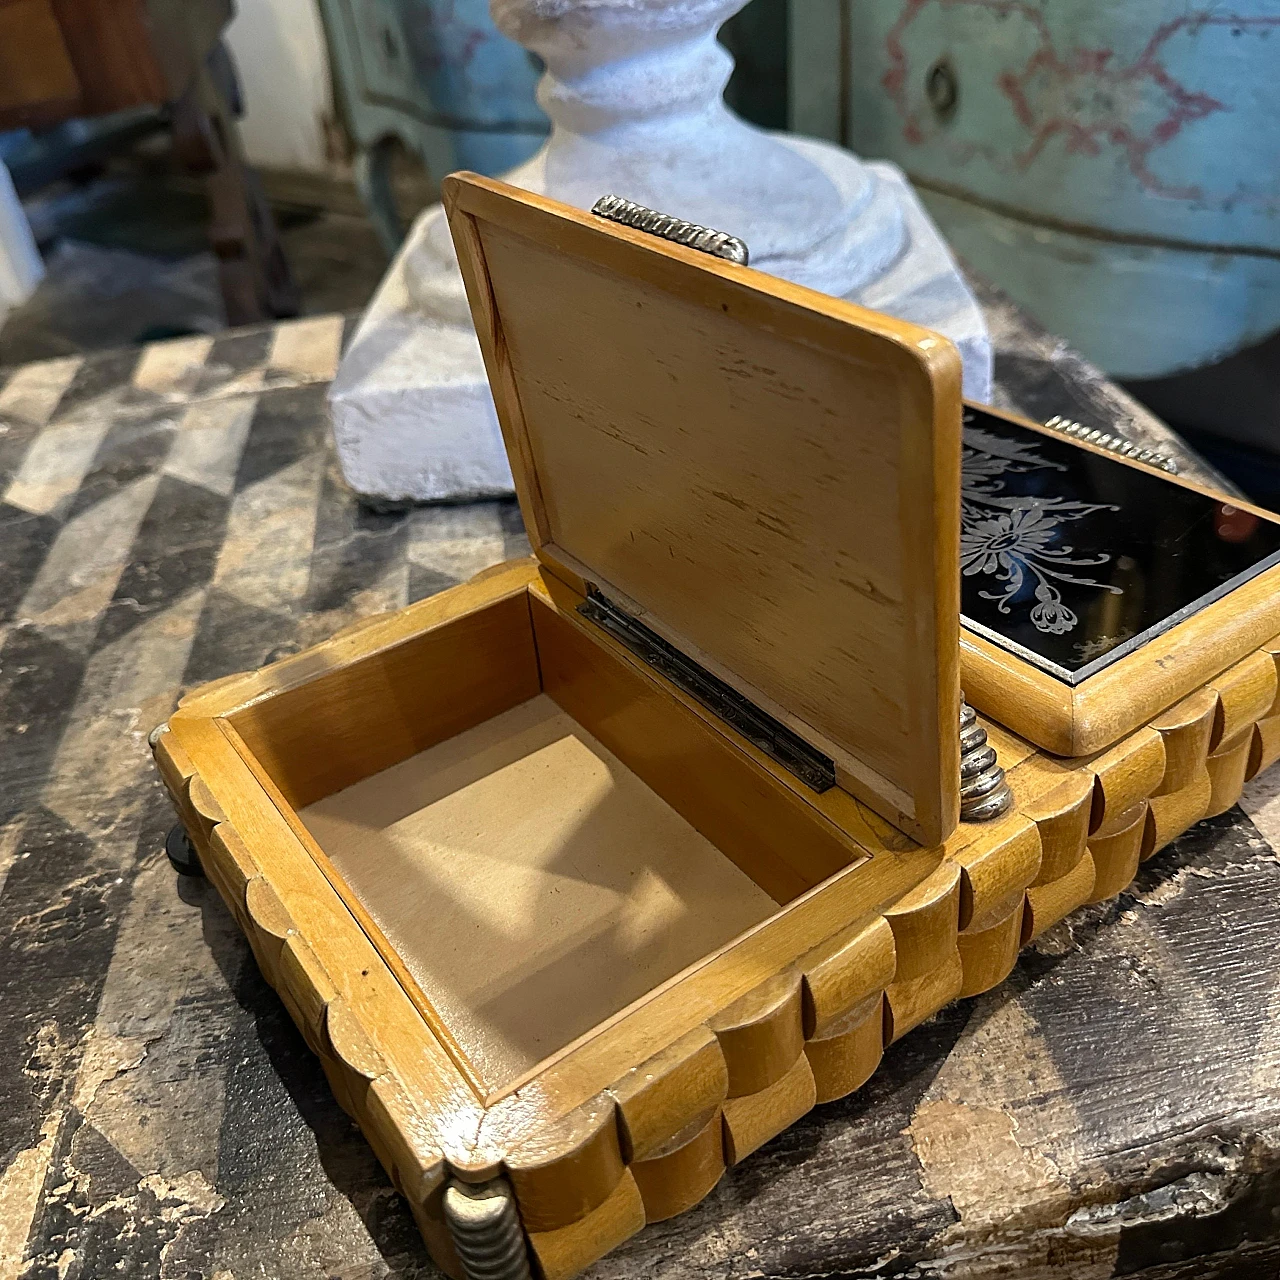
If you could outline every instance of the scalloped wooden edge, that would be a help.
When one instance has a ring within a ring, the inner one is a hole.
[[[1234,804],[1245,781],[1280,755],[1279,638],[1103,753],[1080,760],[1053,759],[990,722],[987,729],[1009,769],[1016,811],[987,826],[962,825],[945,844],[932,871],[882,909],[779,953],[778,968],[588,1096],[575,1099],[575,1081],[585,1078],[572,1054],[488,1109],[455,1071],[386,963],[280,817],[280,799],[247,806],[239,790],[256,785],[218,724],[230,710],[271,693],[266,672],[234,677],[193,693],[154,745],[158,769],[211,880],[245,932],[260,966],[323,1065],[337,1098],[361,1127],[398,1190],[408,1199],[434,1259],[449,1275],[461,1275],[441,1214],[440,1198],[448,1176],[476,1182],[503,1172],[509,1177],[544,1280],[567,1280],[649,1221],[685,1211],[710,1191],[722,1173],[822,1101],[843,1097],[871,1076],[886,1045],[957,998],[989,990],[1011,972],[1020,947],[1080,905],[1122,892],[1139,864],[1201,818]],[[407,611],[368,620],[336,638],[346,659],[528,588],[536,571],[528,561],[502,566]],[[292,686],[326,666],[307,653],[268,668]],[[879,847],[871,819],[861,837],[871,850],[902,852],[898,832]],[[220,774],[216,788],[199,770],[206,761]],[[839,875],[805,896],[823,894]]]

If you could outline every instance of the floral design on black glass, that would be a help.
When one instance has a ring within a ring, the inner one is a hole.
[[[1103,566],[1113,559],[1108,552],[1081,558],[1062,540],[1063,525],[1100,511],[1116,511],[1114,505],[1085,503],[1054,496],[1013,496],[1005,493],[1004,475],[1066,470],[1062,465],[1045,460],[1034,446],[1017,443],[967,424],[963,436],[961,500],[961,568],[964,576],[987,575],[999,585],[997,590],[978,593],[985,599],[993,600],[1004,615],[1029,580],[1034,582],[1034,601],[1028,617],[1038,631],[1062,636],[1078,626],[1079,616],[1063,602],[1057,582],[1095,587],[1120,595],[1121,588],[1070,571]]]

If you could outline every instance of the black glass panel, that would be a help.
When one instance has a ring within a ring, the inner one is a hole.
[[[1072,685],[1082,681],[1280,560],[1280,525],[1142,470],[978,410],[966,409],[962,477],[962,611],[966,626]]]

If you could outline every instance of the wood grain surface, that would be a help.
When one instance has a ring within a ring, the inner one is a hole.
[[[441,1245],[433,1166],[386,1144],[378,1156],[336,1099],[332,1084],[257,964],[218,886],[175,878],[158,849],[174,816],[144,742],[186,689],[280,659],[381,610],[397,609],[527,548],[513,502],[383,515],[362,511],[335,479],[319,379],[342,325],[334,318],[0,372],[0,1024],[14,1050],[0,1064],[0,1275],[425,1279],[440,1274],[427,1258],[419,1227]],[[595,1280],[1010,1273],[1054,1280],[1140,1274],[1145,1280],[1256,1280],[1280,1269],[1274,1214],[1280,1120],[1280,801],[1271,778],[1247,784],[1239,805],[1147,860],[1117,902],[1083,907],[1031,944],[1007,981],[989,993],[961,1001],[886,1050],[882,1065],[850,1098],[821,1105],[723,1176],[704,1202],[681,1216],[653,1223],[593,1268]],[[1125,396],[993,296],[984,294],[996,341],[1001,401],[1044,416],[1064,411],[1167,451],[1178,445]],[[346,1061],[362,1063],[337,1095],[394,1134],[405,1103],[355,1043],[335,1001],[326,1032]],[[1279,748],[1274,717],[1258,722],[1260,750]],[[625,1230],[634,1201],[620,1192],[613,1230]],[[242,888],[244,852],[224,840]],[[265,924],[274,910],[252,890],[254,909]]]
[[[958,704],[959,358],[951,345],[929,332],[486,180],[454,174],[445,192],[502,426],[538,552],[568,566],[834,758],[850,790],[926,844],[945,839],[957,822],[957,748],[950,727]]]
[[[1242,794],[1256,721],[1271,718],[1277,646],[1269,645],[1114,749],[1075,761],[1051,758],[991,726],[1007,757],[1015,809],[1000,822],[964,827],[940,850],[881,843],[867,825],[841,834],[852,860],[782,909],[725,856],[546,694],[527,701],[295,812],[267,763],[292,776],[291,754],[324,752],[330,686],[382,689],[382,715],[432,725],[434,687],[369,679],[385,667],[388,636],[410,653],[424,640],[447,654],[494,615],[507,619],[516,654],[547,638],[571,705],[585,707],[625,755],[649,762],[670,740],[631,705],[655,704],[669,723],[691,715],[674,685],[621,661],[605,637],[583,627],[569,588],[527,561],[490,572],[378,626],[360,626],[263,674],[187,698],[152,746],[197,852],[247,931],[259,964],[398,1187],[410,1169],[410,1201],[438,1264],[460,1275],[453,1252],[430,1228],[437,1187],[411,1171],[441,1162],[451,1175],[474,1183],[509,1175],[534,1255],[545,1272],[566,1280],[641,1229],[648,1207],[664,1222],[813,1107],[861,1087],[889,1047],[957,1000],[996,988],[1012,971],[1018,953],[1084,905],[1096,902],[1201,819],[1226,811]],[[721,723],[703,750],[739,758],[737,778],[768,776]],[[368,1107],[369,1065],[403,1103],[391,1114]],[[796,837],[828,830],[820,807],[805,803]],[[696,785],[672,794],[692,816],[708,810]],[[718,1113],[723,1163],[708,1157],[706,1128]],[[328,1007],[343,1009],[345,1037],[326,1035]],[[643,941],[656,967],[626,948],[627,934]],[[602,696],[594,686],[622,676],[618,689]],[[698,917],[720,923],[720,946]],[[237,732],[251,726],[262,753]],[[701,753],[685,756],[696,777]]]

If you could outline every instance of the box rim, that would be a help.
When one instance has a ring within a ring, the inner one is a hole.
[[[509,1174],[534,1256],[550,1280],[565,1280],[644,1226],[647,1212],[631,1170],[661,1144],[634,1145],[632,1124],[665,1124],[663,1107],[636,1114],[637,1089],[656,1079],[670,1102],[672,1071],[726,1060],[724,1034],[741,1035],[752,1026],[720,1015],[600,1089],[598,1069],[579,1050],[557,1065],[566,1086],[558,1093],[528,1086],[487,1108],[464,1087],[385,961],[272,804],[246,803],[237,779],[268,800],[218,724],[217,705],[250,705],[263,680],[239,675],[196,692],[152,740],[164,784],[263,970],[322,1063],[339,1102],[355,1117],[399,1189],[408,1197],[435,1259],[448,1268],[453,1253],[439,1212],[448,1177],[474,1182]],[[1006,978],[1024,941],[1087,900],[1095,866],[1111,897],[1132,877],[1139,854],[1111,847],[1135,831],[1148,858],[1189,824],[1229,806],[1243,783],[1233,763],[1248,746],[1248,777],[1280,755],[1280,713],[1262,705],[1263,692],[1275,693],[1280,644],[1258,649],[1257,660],[1183,701],[1182,713],[1146,727],[1092,760],[1056,761],[996,724],[986,726],[1009,767],[1017,810],[995,824],[961,826],[942,850],[918,850],[936,869],[905,895],[829,936],[786,968],[804,999],[802,1057],[785,1079],[799,1092],[764,1132],[749,1126],[762,1097],[785,1086],[781,1078],[760,1093],[728,1097],[712,1071],[696,1097],[714,1093],[728,1161],[732,1164],[814,1105],[858,1088],[888,1044],[957,996],[978,994]],[[490,598],[506,597],[511,580],[535,572],[526,560],[385,618],[349,629],[338,648],[377,644],[396,618],[427,628],[480,586]],[[831,982],[830,965],[849,946],[874,936],[880,945],[867,996]],[[855,1079],[821,1076],[834,1046],[866,1032],[874,1051]],[[332,960],[332,923],[367,964],[365,969]],[[829,1001],[842,995],[868,1014],[865,1026],[847,1028]],[[1270,663],[1268,688],[1241,695],[1254,668]],[[1226,743],[1215,752],[1211,727]],[[279,676],[304,672],[277,664]]]
[[[263,816],[270,816],[287,831],[291,867],[307,866],[320,875],[331,905],[341,913],[348,936],[358,936],[375,955],[380,966],[412,1011],[411,1023],[446,1055],[452,1088],[465,1087],[477,1116],[521,1111],[521,1094],[536,1086],[545,1098],[555,1082],[551,1080],[561,1063],[586,1050],[648,1007],[658,995],[680,990],[716,964],[727,966],[737,959],[735,952],[749,950],[753,944],[763,950],[776,932],[805,931],[788,963],[794,963],[807,951],[863,919],[870,920],[897,901],[908,888],[901,886],[865,903],[857,914],[841,913],[839,920],[821,924],[808,918],[820,915],[814,905],[854,878],[865,879],[868,865],[877,858],[888,864],[905,861],[914,867],[901,878],[914,886],[943,863],[943,847],[866,850],[863,858],[840,870],[729,943],[706,956],[590,1032],[539,1063],[521,1081],[486,1098],[483,1085],[450,1054],[447,1041],[417,1005],[388,956],[394,950],[368,930],[343,893],[335,886],[310,846],[317,842],[299,832],[296,813],[265,774],[265,770],[230,722],[235,713],[277,693],[293,690],[333,668],[329,666],[308,673],[303,672],[273,691],[253,676],[216,684],[204,698],[199,692],[170,719],[169,727],[191,759],[196,775],[202,777],[214,754],[211,730],[223,752],[230,752],[251,785],[232,797],[226,796],[223,786],[207,784],[223,821],[238,831],[234,816],[226,814],[231,807],[252,827],[261,828]],[[376,623],[369,622],[333,639],[375,642],[367,653],[351,659],[357,661],[378,652]],[[480,607],[506,599],[529,586],[511,588],[499,581]],[[738,978],[736,986],[744,989],[721,999],[722,1006],[730,1004],[760,980],[760,974]],[[672,1042],[715,1015],[714,1009],[688,1015],[692,1025],[674,1036]],[[443,1151],[446,1159],[461,1169],[467,1167],[459,1152]],[[579,1087],[570,1099],[575,1107],[589,1100]],[[436,1094],[428,1088],[419,1099],[430,1110]],[[280,879],[263,870],[262,875],[276,888]],[[306,655],[292,655],[281,664],[288,673],[288,664]],[[377,1030],[366,1027],[370,1040],[378,1044]],[[645,1058],[632,1058],[628,1070],[642,1065]],[[827,817],[814,810],[814,820],[830,822]],[[296,930],[310,944],[306,929]],[[210,697],[222,706],[209,706]],[[458,615],[449,610],[446,620]]]

